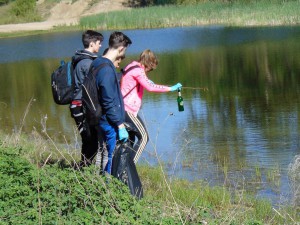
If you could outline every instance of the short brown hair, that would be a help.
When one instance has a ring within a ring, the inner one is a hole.
[[[144,65],[145,68],[150,69],[156,69],[156,68],[158,64],[158,60],[154,53],[149,49],[147,49],[143,51],[140,56],[139,61],[142,65]]]

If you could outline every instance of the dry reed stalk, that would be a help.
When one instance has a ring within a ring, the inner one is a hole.
[[[158,127],[157,134],[155,138],[155,144],[150,138],[149,140],[152,145],[154,149],[155,155],[157,159],[159,166],[160,169],[162,173],[164,181],[166,185],[174,203],[176,208],[176,210],[182,224],[186,224],[185,223],[183,220],[182,216],[180,212],[179,206],[174,196],[169,183],[168,183],[160,158],[158,155],[157,149],[156,146],[158,135],[159,135],[160,127]],[[168,114],[164,121],[163,120],[162,125],[165,123],[172,114]]]

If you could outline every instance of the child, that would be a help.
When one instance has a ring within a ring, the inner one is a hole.
[[[125,56],[126,48],[131,44],[131,40],[127,36],[121,32],[114,32],[110,35],[109,42],[109,47],[107,53],[102,57],[100,57],[93,61],[91,67],[96,68],[104,64],[108,64],[99,70],[96,76],[96,82],[98,89],[98,97],[102,110],[102,115],[100,119],[99,126],[100,130],[103,140],[106,144],[108,155],[108,160],[106,164],[104,169],[106,173],[111,174],[112,158],[114,149],[115,149],[117,139],[124,142],[128,139],[128,132],[127,132],[124,124],[125,118],[125,113],[122,95],[120,90],[120,86],[114,62],[121,57]],[[103,147],[100,151],[103,151]],[[105,160],[103,157],[103,161]]]
[[[149,72],[156,68],[158,64],[158,60],[152,51],[147,49],[142,52],[138,61],[134,61],[125,67],[125,71],[129,68],[137,65],[138,67],[131,70],[122,78],[121,83],[121,91],[124,98],[124,103],[126,114],[126,122],[129,122],[133,124],[138,132],[136,133],[129,132],[129,139],[132,145],[135,152],[134,160],[135,164],[138,160],[148,141],[148,134],[144,124],[138,113],[142,104],[142,101],[144,89],[151,92],[164,92],[175,91],[183,86],[179,83],[171,87],[160,85],[154,84],[147,76]],[[138,140],[134,146],[135,139],[135,135]]]
[[[82,139],[81,159],[79,167],[86,166],[90,165],[98,149],[98,142],[97,129],[94,127],[90,127],[87,123],[84,116],[82,106],[82,88],[81,86],[85,77],[88,74],[90,66],[94,59],[98,58],[97,54],[101,46],[103,40],[103,36],[102,34],[92,30],[86,30],[82,35],[82,42],[85,50],[76,51],[76,52],[72,59],[72,63],[77,62],[76,66],[74,70],[75,84],[75,88],[74,92],[73,99],[70,106],[71,115],[74,119]]]

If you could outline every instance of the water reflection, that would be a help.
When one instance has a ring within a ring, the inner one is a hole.
[[[299,28],[244,28],[204,27],[202,28],[179,28],[163,30],[127,31],[128,35],[133,37],[134,45],[129,48],[129,53],[124,64],[137,57],[138,53],[146,47],[150,47],[158,53],[160,63],[158,69],[149,76],[155,83],[172,84],[180,81],[184,86],[182,93],[185,101],[185,112],[177,112],[176,97],[174,93],[160,94],[146,93],[141,114],[147,124],[151,139],[143,156],[143,162],[156,163],[155,152],[165,162],[170,175],[180,176],[191,179],[205,179],[213,184],[226,181],[228,185],[245,186],[256,191],[257,180],[260,180],[259,195],[280,199],[280,195],[288,195],[289,187],[286,172],[287,167],[295,155],[300,153],[299,144],[299,123],[300,59]],[[47,128],[50,136],[59,141],[67,140],[72,143],[74,139],[73,121],[71,120],[67,106],[58,106],[53,103],[50,87],[50,73],[60,60],[54,57],[64,57],[80,45],[79,32],[74,33],[41,35],[19,39],[18,54],[13,58],[12,54],[1,55],[0,74],[0,117],[1,129],[8,131],[19,127],[25,111],[31,98],[35,99],[25,120],[24,131],[30,132],[34,129],[41,130],[41,119],[47,115]],[[11,40],[0,40],[0,55],[10,43]],[[274,173],[275,179],[270,181],[269,175]],[[57,50],[65,45],[66,51]],[[38,42],[37,47],[29,43]],[[208,91],[200,88],[206,87]],[[243,181],[247,184],[238,183]]]
[[[133,40],[133,45],[127,51],[128,55],[138,54],[146,48],[151,48],[154,52],[159,53],[178,52],[186,50],[196,50],[210,46],[229,46],[257,42],[268,42],[284,40],[295,37],[300,35],[300,31],[298,27],[273,27],[251,28],[234,28],[219,26],[207,26],[203,27],[191,27],[163,29],[129,30],[123,31]],[[4,63],[18,61],[23,61],[33,59],[41,59],[67,57],[77,49],[81,49],[81,31],[75,31],[71,32],[42,34],[25,37],[9,38],[2,38],[0,41],[0,63]],[[104,36],[104,44],[100,51],[100,56],[107,45],[110,31],[100,31]]]

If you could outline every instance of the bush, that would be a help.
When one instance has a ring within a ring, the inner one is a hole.
[[[11,11],[15,16],[20,17],[26,17],[31,14],[36,14],[36,0],[16,0],[12,6]]]
[[[50,165],[40,168],[33,164],[21,156],[20,149],[10,149],[0,149],[0,224],[109,224],[179,224],[176,219],[170,218],[163,213],[159,204],[149,199],[143,199],[139,201],[130,194],[127,186],[113,178],[108,178],[97,175],[96,170],[94,167],[87,168],[83,171],[78,171],[71,168],[60,169],[58,165]]]
[[[7,4],[13,0],[0,0],[0,6]]]

